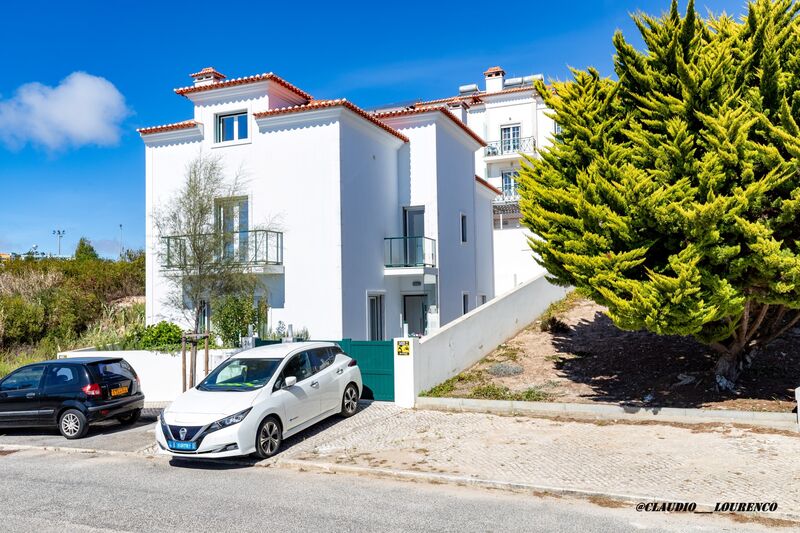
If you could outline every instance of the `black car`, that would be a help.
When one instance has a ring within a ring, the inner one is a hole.
[[[51,360],[27,365],[16,370],[0,381],[0,427],[48,427],[57,426],[63,436],[70,440],[85,436],[91,423],[115,418],[124,425],[131,425],[139,419],[144,403],[138,376],[131,366],[122,358],[104,357]]]

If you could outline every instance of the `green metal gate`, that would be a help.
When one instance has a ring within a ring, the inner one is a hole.
[[[362,398],[371,399],[382,401],[394,401],[394,366],[393,341],[354,341],[350,339],[344,339],[337,342],[345,353],[357,360],[362,376],[364,387]]]
[[[383,401],[394,401],[394,366],[393,341],[355,341],[351,339],[344,339],[335,341],[323,341],[337,343],[343,351],[356,360],[361,371],[364,388],[361,398]],[[255,345],[260,346],[280,343],[280,340],[266,340],[256,339]]]

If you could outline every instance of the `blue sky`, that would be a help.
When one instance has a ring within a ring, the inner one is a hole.
[[[502,65],[511,76],[543,73],[546,78],[567,79],[569,67],[595,66],[606,75],[612,75],[612,33],[620,28],[631,41],[639,43],[628,13],[639,10],[656,14],[668,9],[669,0],[610,0],[459,2],[288,3],[266,2],[79,2],[11,2],[4,6],[0,26],[0,211],[0,251],[24,252],[36,243],[43,252],[56,252],[54,229],[66,230],[62,249],[71,251],[81,236],[89,237],[103,255],[114,256],[119,246],[119,224],[123,225],[123,244],[131,249],[144,246],[144,149],[135,128],[191,118],[191,104],[171,90],[191,83],[188,74],[211,64],[230,78],[272,71],[319,98],[346,98],[364,107],[419,98],[428,99],[452,95],[461,83],[482,83],[482,71],[492,65]],[[744,0],[697,0],[698,10],[742,14]]]

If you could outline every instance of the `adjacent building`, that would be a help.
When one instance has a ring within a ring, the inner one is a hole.
[[[176,266],[155,251],[162,246],[175,251],[179,261],[184,237],[177,235],[158,235],[153,222],[154,209],[171,199],[183,182],[187,163],[201,154],[219,154],[227,173],[244,176],[245,191],[236,197],[216,198],[216,226],[224,236],[219,255],[238,261],[262,279],[269,308],[269,320],[306,328],[314,339],[388,339],[402,335],[405,326],[411,335],[421,335],[466,313],[495,296],[493,224],[496,197],[503,194],[491,167],[475,168],[476,156],[490,146],[477,131],[495,134],[488,127],[473,128],[466,114],[477,103],[416,106],[412,108],[369,113],[346,100],[320,100],[272,73],[232,79],[209,67],[191,75],[194,84],[174,90],[194,106],[189,120],[138,130],[145,144],[147,226],[147,323],[164,319],[180,321],[183,315],[167,306],[162,297],[167,291],[165,272]]]
[[[535,157],[537,151],[551,143],[558,125],[550,118],[544,101],[533,86],[535,80],[542,79],[542,75],[532,75],[521,77],[507,77],[502,67],[494,66],[484,72],[483,88],[474,83],[460,86],[456,95],[435,100],[418,102],[408,107],[412,109],[422,109],[434,106],[445,106],[475,133],[488,141],[485,146],[481,147],[474,153],[476,173],[500,191],[493,200],[494,254],[495,291],[499,295],[542,273],[544,269],[534,261],[528,242],[531,235],[520,223],[519,197],[517,186],[517,175],[524,156]]]

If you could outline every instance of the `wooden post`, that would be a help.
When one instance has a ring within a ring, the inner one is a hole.
[[[206,333],[205,338],[205,342],[204,365],[204,371],[206,377],[209,373],[209,335],[210,334]]]
[[[197,339],[194,335],[191,342],[190,363],[190,387],[194,387],[196,383],[196,375],[197,353]]]
[[[181,349],[182,365],[182,389],[184,393],[187,389],[186,368],[186,338],[183,334],[181,343],[182,347]]]

